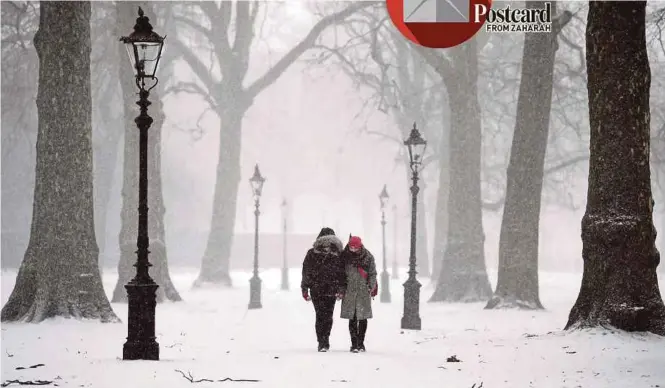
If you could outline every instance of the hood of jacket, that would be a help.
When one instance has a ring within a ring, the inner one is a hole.
[[[333,235],[326,235],[317,238],[313,244],[314,252],[319,253],[328,253],[334,250],[340,253],[343,249],[343,245],[341,241],[337,236]]]

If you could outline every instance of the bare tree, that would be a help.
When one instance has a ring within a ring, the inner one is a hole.
[[[556,51],[558,47],[557,36],[562,27],[570,21],[572,14],[568,11],[554,19],[551,33],[526,33],[523,51],[522,69],[516,123],[507,174],[506,200],[504,207],[499,246],[499,267],[497,285],[494,295],[485,308],[506,308],[542,309],[538,286],[538,245],[542,189],[552,101],[553,77]],[[526,2],[526,8],[545,9],[545,2]],[[556,2],[551,2],[552,9],[552,13],[556,13]]]
[[[656,232],[652,218],[653,204],[649,163],[650,135],[649,99],[651,76],[646,46],[645,29],[646,1],[634,2],[590,2],[586,34],[586,51],[591,138],[587,203],[585,215],[582,220],[582,231],[584,270],[579,296],[570,313],[566,329],[601,326],[609,326],[628,331],[646,331],[665,336],[665,306],[661,297],[656,272],[661,257],[655,245]]]
[[[481,171],[481,140],[482,128],[480,107],[477,94],[478,86],[478,53],[477,38],[473,38],[465,43],[450,50],[450,58],[430,49],[422,48],[418,49],[428,63],[434,68],[444,81],[449,97],[451,121],[450,132],[450,157],[449,161],[450,185],[448,200],[449,219],[455,220],[454,227],[448,228],[445,254],[435,290],[429,301],[433,302],[450,301],[459,301],[468,302],[486,300],[491,296],[491,289],[485,265],[484,246],[485,237],[482,224]]]
[[[39,119],[37,143],[37,158],[33,217],[29,244],[10,298],[2,310],[2,321],[20,321],[39,322],[47,318],[58,316],[95,319],[105,322],[118,321],[105,294],[98,269],[98,251],[94,228],[93,181],[90,67],[91,40],[90,33],[91,2],[63,2],[41,2],[39,29],[33,40],[40,60],[37,105]]]
[[[125,139],[124,144],[124,158],[121,219],[121,230],[119,235],[120,257],[118,264],[118,279],[113,294],[112,302],[127,302],[127,293],[124,287],[134,275],[133,265],[136,261],[136,254],[138,222],[138,156],[139,132],[134,122],[137,112],[135,107],[136,93],[135,83],[129,75],[126,67],[120,66],[119,76],[123,94]],[[161,302],[165,300],[178,301],[182,300],[171,279],[169,273],[165,238],[163,193],[161,181],[161,136],[164,120],[163,106],[159,94],[153,91],[151,95],[151,106],[150,115],[154,118],[149,137],[148,169],[149,179],[148,201],[149,209],[148,218],[150,246],[150,261],[153,266],[152,275],[159,287],[157,291],[157,301]],[[117,2],[117,35],[126,34],[131,31],[139,3],[147,15],[154,15],[153,4],[148,2]],[[126,58],[125,48],[118,44],[117,48],[118,58]],[[167,67],[172,57],[159,62],[163,67]],[[162,83],[166,77],[162,77]]]
[[[174,86],[173,91],[193,93],[201,95],[221,120],[219,147],[219,156],[214,193],[210,233],[202,260],[200,273],[193,286],[200,286],[206,283],[231,286],[229,271],[231,247],[236,216],[237,193],[240,181],[240,161],[242,122],[244,116],[258,94],[274,83],[304,52],[312,47],[322,32],[328,27],[342,21],[360,9],[374,5],[374,2],[351,2],[342,9],[321,18],[309,31],[304,38],[287,52],[271,67],[251,83],[246,85],[252,45],[257,36],[258,16],[261,9],[270,3],[241,1],[235,2],[203,2],[195,3],[195,12],[179,16],[176,21],[204,38],[211,47],[212,62],[209,68],[188,43],[176,38],[171,43],[182,55],[203,86],[195,82],[185,82]],[[215,77],[217,72],[222,73],[220,78]]]

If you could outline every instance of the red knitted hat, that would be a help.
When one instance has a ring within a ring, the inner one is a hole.
[[[349,247],[356,248],[361,248],[363,244],[361,238],[357,236],[351,236],[349,240]]]

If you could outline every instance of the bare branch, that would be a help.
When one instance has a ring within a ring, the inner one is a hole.
[[[183,58],[198,78],[207,86],[217,84],[213,78],[212,74],[208,72],[208,69],[198,57],[192,51],[188,46],[184,44],[178,39],[173,39],[169,44],[173,46],[181,53]]]
[[[304,52],[312,47],[321,33],[329,26],[340,22],[354,13],[362,9],[372,6],[383,4],[382,2],[373,2],[362,1],[352,3],[343,10],[324,17],[317,22],[304,39],[278,60],[276,64],[246,89],[246,91],[250,100],[257,96],[263,90],[277,80],[286,69],[300,57]]]

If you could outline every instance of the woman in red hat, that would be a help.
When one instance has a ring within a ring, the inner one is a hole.
[[[345,264],[346,280],[346,290],[343,297],[341,308],[341,318],[349,320],[349,329],[351,340],[351,352],[357,353],[366,351],[364,341],[367,328],[367,320],[372,318],[371,300],[377,293],[377,274],[374,256],[364,247],[360,237],[356,236],[350,236],[349,242],[342,252],[341,257]]]

